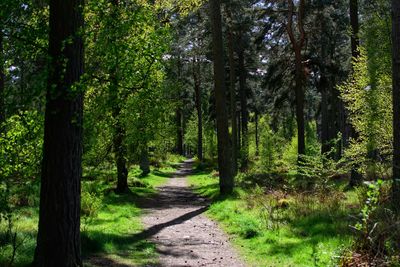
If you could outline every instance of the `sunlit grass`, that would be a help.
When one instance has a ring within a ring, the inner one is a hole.
[[[96,193],[101,199],[101,205],[96,217],[89,220],[82,219],[81,226],[82,250],[85,266],[91,266],[90,261],[94,258],[105,263],[131,264],[138,266],[155,264],[157,260],[155,245],[142,239],[139,235],[144,228],[140,220],[142,212],[137,204],[139,199],[150,197],[156,193],[156,187],[164,184],[167,180],[177,170],[170,165],[161,168],[153,169],[147,177],[140,177],[140,171],[138,167],[131,168],[129,175],[129,182],[131,193],[119,196],[112,191],[115,186],[115,170],[111,169],[90,172],[90,179],[84,178],[81,189]],[[38,207],[15,209],[14,228],[17,233],[17,242],[18,248],[13,266],[27,266],[32,262],[36,243],[38,219]],[[0,266],[8,265],[12,249],[11,245],[6,245],[5,235],[0,235]],[[4,221],[0,221],[1,233],[5,232],[7,226]]]
[[[334,196],[325,197],[292,194],[281,196],[270,195],[263,192],[247,192],[238,188],[233,196],[226,198],[218,197],[218,178],[205,172],[195,174],[189,177],[189,182],[199,194],[209,197],[214,200],[207,213],[211,218],[220,222],[223,229],[233,238],[233,242],[245,260],[252,266],[335,266],[342,249],[350,245],[353,238],[348,225],[352,223],[348,214],[354,212],[353,208],[356,204],[357,200],[353,191],[342,194],[338,188],[338,199]],[[337,199],[340,203],[335,203]]]

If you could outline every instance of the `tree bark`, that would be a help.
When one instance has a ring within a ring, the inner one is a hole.
[[[117,168],[117,182],[116,193],[122,194],[129,190],[128,185],[128,170],[126,166],[126,157],[127,151],[126,147],[124,143],[125,135],[126,135],[124,126],[120,120],[120,116],[121,110],[118,104],[115,104],[113,112],[113,117],[115,121],[114,135],[113,140],[114,151],[115,161]]]
[[[391,0],[392,12],[392,40],[393,46],[392,50],[393,90],[393,183],[392,190],[393,198],[392,200],[395,207],[399,210],[400,196],[400,2],[397,0]]]
[[[34,265],[42,267],[65,266],[65,267],[82,266],[81,255],[80,228],[80,185],[82,173],[81,161],[82,157],[82,128],[83,106],[83,94],[80,88],[73,88],[80,79],[83,72],[84,55],[83,48],[83,42],[80,31],[83,26],[83,0],[50,0],[50,14],[49,53],[50,59],[46,103],[43,158],[42,166],[40,200],[39,223],[38,228],[37,245],[34,257]]]
[[[149,154],[149,150],[147,144],[145,144],[141,146],[140,153],[140,166],[141,172],[142,170],[141,176],[147,176],[150,172],[150,167]]]
[[[193,62],[193,75],[195,91],[195,102],[197,114],[198,121],[197,140],[197,155],[199,160],[203,162],[203,139],[202,106],[201,88],[200,71],[200,66],[196,58],[195,58]]]
[[[232,158],[229,138],[228,121],[226,106],[226,93],[225,76],[224,63],[223,50],[222,29],[221,8],[220,0],[210,0],[210,7],[212,30],[213,64],[214,62],[214,79],[216,106],[217,128],[218,155],[218,159],[220,182],[220,190],[221,194],[228,194],[233,192],[234,184],[234,178],[232,172]]]
[[[232,132],[232,170],[234,177],[237,173],[238,169],[237,158],[238,160],[238,132],[236,116],[237,111],[236,94],[236,71],[234,53],[234,34],[231,25],[228,30],[228,40],[229,62],[229,67],[230,71],[229,75],[230,89],[230,112]],[[228,16],[231,17],[230,13],[229,11]],[[232,22],[232,18],[231,19]]]

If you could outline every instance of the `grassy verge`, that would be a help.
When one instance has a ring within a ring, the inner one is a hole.
[[[355,192],[343,193],[338,189],[327,194],[293,193],[289,194],[277,191],[264,192],[260,187],[250,191],[237,189],[234,195],[228,198],[222,198],[218,196],[218,178],[206,172],[199,172],[189,177],[189,182],[199,194],[213,199],[213,203],[207,213],[211,218],[220,222],[224,230],[233,237],[233,242],[247,262],[252,266],[335,266],[342,249],[350,244],[352,237],[349,226],[353,223],[348,215],[354,212],[357,201]]]
[[[106,169],[90,173],[82,183],[82,208],[86,213],[81,220],[82,249],[85,266],[92,266],[95,262],[100,263],[104,266],[116,264],[133,264],[139,266],[155,263],[157,258],[154,245],[142,239],[139,234],[143,229],[140,219],[142,212],[137,204],[139,200],[153,195],[156,191],[155,187],[164,184],[176,169],[172,167],[166,167],[155,169],[146,177],[140,178],[140,170],[135,167],[129,172],[129,182],[131,193],[123,195],[116,195],[112,189],[115,185],[115,170]],[[36,241],[38,218],[37,202],[33,207],[18,208],[14,212],[13,228],[17,233],[17,252],[12,266],[27,266],[32,262]],[[6,236],[0,235],[0,266],[8,266],[13,247],[7,244]],[[5,221],[0,221],[0,227],[4,233],[6,228]]]

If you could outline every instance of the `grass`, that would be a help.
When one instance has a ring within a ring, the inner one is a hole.
[[[239,188],[231,197],[223,198],[218,195],[218,178],[206,172],[199,172],[189,177],[189,182],[199,194],[213,199],[213,203],[207,213],[211,218],[220,222],[224,230],[233,238],[233,242],[247,262],[252,266],[335,266],[343,248],[349,246],[352,240],[349,224],[353,223],[348,215],[353,212],[357,202],[354,191],[343,193],[339,190],[331,194],[322,194],[317,195],[305,194],[286,194],[282,192],[270,192],[266,194],[261,188],[257,188],[252,191],[246,191]]]
[[[93,208],[96,216],[82,219],[81,227],[82,249],[85,266],[91,266],[91,262],[94,258],[105,266],[115,264],[132,264],[139,266],[156,263],[157,257],[154,244],[144,240],[140,234],[143,228],[140,218],[142,212],[138,205],[138,200],[149,197],[156,193],[156,187],[163,184],[175,171],[174,167],[169,166],[153,170],[148,176],[140,178],[140,170],[136,167],[131,169],[129,175],[129,182],[131,193],[123,195],[117,195],[113,192],[115,171],[110,169],[91,171],[82,182],[82,190],[93,194],[93,198],[86,201],[99,201],[98,211]],[[17,240],[19,245],[13,266],[27,266],[32,262],[36,241],[38,218],[38,205],[28,208],[20,208],[14,212],[14,228],[17,233]],[[0,234],[0,266],[7,266],[11,255],[11,246],[6,244],[6,240]],[[6,227],[4,220],[0,224],[1,233]]]

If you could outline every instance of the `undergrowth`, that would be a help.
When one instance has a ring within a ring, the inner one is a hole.
[[[233,195],[224,199],[218,195],[218,175],[203,170],[189,177],[189,182],[199,194],[213,199],[213,203],[207,213],[211,218],[220,222],[225,231],[233,237],[234,243],[246,260],[253,266],[336,266],[344,249],[350,246],[352,239],[352,233],[349,225],[353,224],[355,219],[350,215],[355,214],[359,206],[356,191],[350,191],[344,192],[341,185],[333,185],[320,190],[304,191],[291,190],[284,186],[275,186],[279,181],[279,177],[272,181],[271,187],[248,187],[244,184],[239,184]]]

